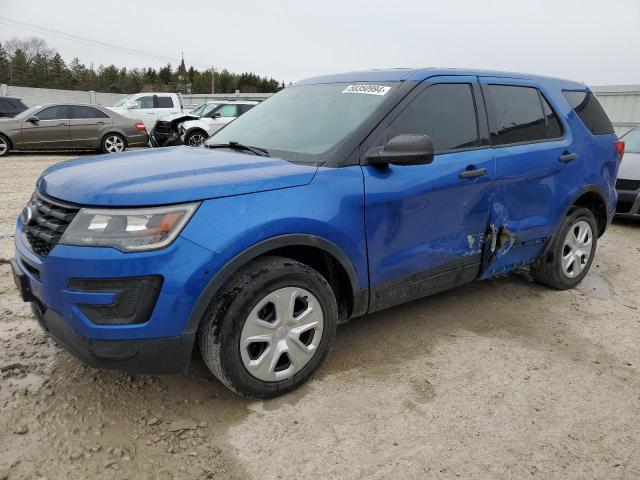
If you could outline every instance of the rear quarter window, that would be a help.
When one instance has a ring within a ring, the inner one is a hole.
[[[594,94],[589,91],[562,91],[563,95],[571,107],[576,113],[588,129],[595,135],[602,135],[615,133],[613,127],[604,110]]]

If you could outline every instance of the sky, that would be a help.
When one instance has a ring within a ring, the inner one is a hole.
[[[288,83],[310,76],[363,69],[400,67],[455,67],[505,70],[562,77],[594,85],[617,84],[640,84],[640,0],[423,0],[352,0],[225,0],[150,1],[142,0],[0,0],[0,21],[5,18],[173,59],[176,65],[183,51],[186,64],[201,68],[211,65],[238,73],[249,71]],[[43,38],[68,61],[77,56],[86,64],[114,64],[121,67],[158,67],[167,63],[166,59],[140,57],[129,53],[85,44],[0,23],[0,42],[15,36],[37,35]]]

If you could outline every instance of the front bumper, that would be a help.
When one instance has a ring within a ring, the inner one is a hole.
[[[26,301],[30,301],[37,319],[44,329],[65,348],[85,362],[96,367],[121,369],[132,373],[151,374],[184,372],[189,365],[196,332],[185,332],[187,321],[198,298],[216,269],[219,257],[208,250],[180,236],[166,248],[151,252],[126,253],[110,248],[57,245],[46,258],[39,257],[31,251],[19,220],[15,235],[16,257],[12,264]],[[164,281],[149,319],[143,323],[119,325],[96,324],[84,315],[79,305],[107,305],[113,303],[114,293],[79,291],[68,288],[71,279],[113,279],[151,275],[162,276]]]
[[[616,207],[615,218],[640,219],[640,191],[631,192],[631,191],[618,190],[618,199]]]
[[[98,340],[86,338],[73,329],[65,318],[53,310],[33,300],[30,305],[39,324],[58,344],[85,363],[96,368],[109,369],[115,369],[135,374],[151,375],[164,374],[178,374],[187,372],[190,363],[196,334],[187,334],[175,337],[138,340]]]

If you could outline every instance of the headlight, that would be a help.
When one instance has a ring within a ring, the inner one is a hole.
[[[102,209],[82,208],[76,215],[60,239],[61,244],[85,246],[101,246],[112,247],[125,252],[151,250],[163,248],[171,243],[187,223],[199,204],[185,204],[151,208],[121,209]]]

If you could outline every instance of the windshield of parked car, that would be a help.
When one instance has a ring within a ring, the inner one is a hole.
[[[235,141],[245,145],[262,148],[287,160],[316,162],[323,161],[322,155],[328,152],[335,147],[366,120],[382,103],[391,90],[399,84],[395,83],[359,84],[339,83],[307,85],[287,87],[227,125],[208,140],[206,144],[224,144]]]
[[[636,128],[625,134],[619,139],[625,142],[625,152],[632,153],[640,153],[640,130]]]
[[[116,107],[120,107],[125,105],[133,96],[134,95],[128,95],[117,101],[113,106]]]
[[[216,107],[217,103],[204,103],[198,107],[194,108],[190,113],[192,115],[198,115],[202,117],[213,110]],[[205,113],[202,112],[207,112]]]
[[[40,109],[43,107],[39,105],[30,108],[14,116],[15,119],[25,119],[31,116]]]

